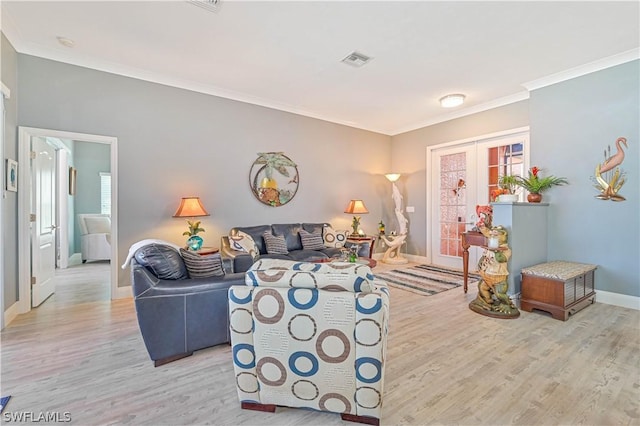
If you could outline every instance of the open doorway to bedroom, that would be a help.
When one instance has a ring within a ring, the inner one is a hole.
[[[20,313],[28,312],[32,308],[54,299],[56,305],[117,298],[117,191],[117,139],[113,137],[20,127],[19,136],[20,180],[25,183],[18,201],[19,263],[19,299]]]

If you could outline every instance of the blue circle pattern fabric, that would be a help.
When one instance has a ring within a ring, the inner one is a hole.
[[[241,401],[305,408],[379,418],[381,414],[389,311],[389,292],[384,282],[375,278],[367,265],[351,265],[345,269],[334,269],[325,264],[306,264],[282,260],[270,259],[256,262],[247,274],[247,286],[234,286],[229,289],[229,304],[232,350],[238,395]]]

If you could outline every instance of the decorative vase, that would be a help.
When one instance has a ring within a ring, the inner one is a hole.
[[[542,199],[542,195],[538,193],[531,193],[527,195],[527,198],[528,202],[533,203],[540,203]]]
[[[190,237],[187,241],[187,245],[189,249],[195,251],[199,250],[202,246],[204,240],[200,237],[195,235]]]
[[[518,200],[518,195],[516,194],[500,194],[498,200],[500,202],[511,202],[511,203],[519,201]]]

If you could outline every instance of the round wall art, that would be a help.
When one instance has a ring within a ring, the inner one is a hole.
[[[299,176],[297,166],[292,160],[281,152],[268,152],[264,153],[258,153],[258,157],[254,162],[250,171],[249,181],[251,189],[255,197],[261,202],[267,205],[275,207],[281,206],[286,204],[293,199],[298,189],[299,181]]]

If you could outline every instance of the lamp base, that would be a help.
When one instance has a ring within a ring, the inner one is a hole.
[[[201,237],[197,236],[194,235],[189,238],[186,243],[189,250],[196,251],[198,250],[202,247],[203,243],[203,239]]]

